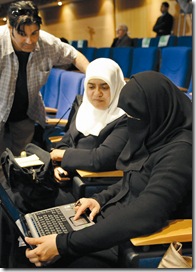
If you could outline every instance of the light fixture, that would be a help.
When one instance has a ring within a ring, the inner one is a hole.
[[[58,5],[61,6],[62,6],[62,1],[58,1]]]

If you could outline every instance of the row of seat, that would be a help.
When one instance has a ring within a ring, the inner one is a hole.
[[[192,36],[178,36],[180,37],[173,35],[162,35],[162,36],[146,38],[133,38],[133,47],[146,47],[155,46],[159,47],[170,46],[187,46],[192,47]],[[88,47],[88,40],[70,40],[69,43],[77,49],[84,48]]]
[[[178,37],[174,35],[162,35],[162,36],[147,38],[140,38],[136,39],[135,44],[136,47],[146,47],[155,46],[159,47],[172,46],[187,46],[192,47],[192,36],[180,36]]]
[[[89,47],[88,46],[88,40],[70,40],[69,43],[70,44],[74,47],[78,49],[79,48]]]
[[[138,73],[138,72],[150,70],[159,71],[167,76],[179,87],[188,88],[192,72],[192,47],[180,47],[172,46],[163,48],[153,47],[144,48],[140,47],[136,48],[130,47],[119,47],[114,48],[106,47],[101,48],[89,47],[79,49],[86,57],[90,62],[97,58],[103,57],[112,59],[118,63],[122,70],[125,78],[130,78],[134,74]]]
[[[188,93],[192,92],[192,49],[189,47],[167,47],[160,50],[156,47],[142,48],[127,48],[85,48],[86,56],[91,56],[92,59],[103,57],[110,58],[117,62],[121,68],[126,78],[130,78],[130,76],[139,72],[150,70],[160,71],[162,73],[174,82],[178,86],[188,89]],[[46,83],[42,88],[41,91],[44,101],[46,107],[50,107],[58,109],[56,116],[58,118],[68,118],[71,106],[74,99],[77,94],[83,94],[83,90],[84,88],[83,83],[85,76],[83,73],[72,71],[68,71],[57,68],[53,68]]]

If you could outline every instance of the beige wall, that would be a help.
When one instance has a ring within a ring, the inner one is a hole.
[[[43,21],[42,29],[51,33],[58,37],[64,37],[70,40],[88,39],[89,46],[102,47],[106,47],[110,46],[115,35],[115,29],[121,22],[128,25],[130,37],[154,37],[155,33],[151,30],[157,18],[157,17],[161,15],[160,8],[162,0],[86,0],[77,2],[64,4],[62,7],[52,7],[41,10]],[[177,35],[177,29],[179,17],[179,7],[176,0],[168,0],[170,7],[169,11],[174,17],[174,35]],[[190,18],[187,18],[186,31],[186,35],[192,35],[192,30]],[[183,24],[181,24],[182,29]],[[182,31],[180,33],[182,36]]]
[[[89,46],[101,47],[110,46],[115,35],[115,29],[121,22],[128,25],[130,37],[154,37],[155,33],[151,30],[157,18],[157,17],[161,15],[160,8],[162,0],[87,0],[85,1],[77,2],[58,7],[59,12],[55,13],[50,9],[43,11],[45,20],[45,24],[42,28],[48,31],[59,37],[63,36],[70,40],[87,39],[89,42]],[[179,7],[175,0],[169,0],[170,6],[169,12],[174,16],[174,34],[177,35],[177,30],[179,15]],[[192,35],[191,26],[189,18],[187,18],[186,35]]]

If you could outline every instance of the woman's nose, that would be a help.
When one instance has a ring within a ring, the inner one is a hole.
[[[99,97],[100,97],[104,94],[103,93],[100,89],[101,88],[97,88],[95,92],[95,95]]]

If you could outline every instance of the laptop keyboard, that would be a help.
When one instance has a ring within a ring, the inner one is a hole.
[[[33,215],[34,224],[38,232],[42,236],[56,233],[58,234],[63,233],[67,233],[68,231],[66,227],[66,223],[67,221],[63,214],[59,208],[55,208],[55,209],[39,211],[34,214]],[[38,227],[36,227],[37,224]]]

